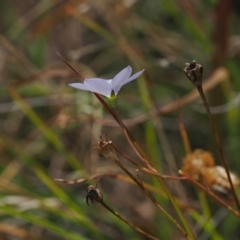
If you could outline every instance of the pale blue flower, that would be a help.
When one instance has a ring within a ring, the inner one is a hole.
[[[132,67],[128,66],[125,68],[116,75],[113,79],[107,80],[99,78],[86,78],[83,83],[75,83],[69,84],[69,86],[80,89],[93,92],[98,93],[107,97],[111,97],[112,91],[116,96],[120,90],[122,86],[133,80],[137,78],[141,75],[144,70],[144,69],[136,73],[130,77],[130,76],[132,72]]]

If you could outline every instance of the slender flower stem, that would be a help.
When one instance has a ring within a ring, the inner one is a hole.
[[[230,184],[233,195],[234,198],[238,209],[240,212],[240,204],[237,196],[235,190],[230,174],[229,168],[225,157],[224,155],[222,146],[218,132],[216,128],[216,126],[208,104],[204,93],[201,85],[197,89],[201,97],[208,115],[214,135],[215,139],[217,143],[218,148],[220,155],[221,162],[225,169],[227,174],[228,180]]]
[[[141,168],[141,166],[136,163],[129,157],[121,151],[113,144],[114,145],[112,145],[115,151],[116,151],[121,155],[135,166],[139,168]]]
[[[145,172],[150,174],[153,175],[157,176],[163,179],[176,180],[185,180],[188,178],[184,177],[175,176],[163,175],[156,172],[154,172],[146,168],[142,167],[140,169]]]
[[[99,203],[103,206],[113,214],[124,222],[131,227],[137,231],[150,239],[157,240],[159,239],[157,238],[156,238],[153,236],[145,232],[139,228],[135,226],[131,223],[129,222],[116,212],[103,201]]]
[[[189,237],[187,233],[185,231],[173,217],[165,210],[153,196],[152,194],[145,189],[143,184],[132,175],[119,161],[115,163],[128,175],[132,178],[137,185],[142,189],[149,198],[164,214],[175,224],[177,228],[185,238],[191,240],[189,239],[194,239],[196,238]]]
[[[151,167],[149,163],[148,158],[143,150],[139,146],[137,142],[121,120],[115,112],[109,106],[98,93],[94,93],[95,95],[103,105],[105,107],[118,123],[122,129],[124,134],[125,135],[128,142],[132,148],[133,150],[144,164],[151,170],[155,172],[157,171],[152,167]],[[183,222],[185,227],[186,227],[188,234],[185,231],[171,215],[163,209],[162,210],[176,225],[185,238],[190,239],[194,239],[194,235],[192,234],[191,230],[188,225],[178,206],[174,203],[173,196],[172,196],[168,199],[170,199],[179,216]],[[67,65],[71,67],[80,78],[82,78],[82,76],[73,68],[65,61]],[[170,192],[168,189],[166,185],[165,188],[164,186],[165,190],[166,191],[168,196],[172,194]],[[156,202],[162,208],[160,204],[156,201],[150,193],[149,197],[151,198],[152,197]],[[144,191],[146,189],[142,186]],[[137,181],[138,182],[141,186],[141,183]],[[187,235],[189,234],[190,236]]]
[[[84,77],[72,66],[69,62],[58,53],[57,54],[68,66],[68,67],[74,71],[82,81],[84,81]]]
[[[102,139],[99,143],[98,147],[94,148],[96,149],[106,158],[113,162],[114,162],[131,178],[145,193],[154,204],[175,224],[177,228],[185,238],[189,240],[191,239],[195,239],[193,235],[192,234],[188,235],[185,231],[180,225],[177,221],[177,220],[172,217],[160,204],[149,191],[145,189],[145,188],[141,181],[138,180],[131,172],[127,170],[119,160],[116,155],[111,141],[105,140]],[[153,167],[152,170],[153,171],[154,171]],[[138,177],[140,178],[139,174]]]
[[[109,112],[119,124],[129,144],[133,150],[139,158],[146,166],[149,169],[154,172],[157,172],[155,168],[150,165],[148,161],[145,157],[146,155],[138,145],[136,141],[132,135],[122,121],[114,111],[109,106],[102,98],[100,95],[95,93],[96,96],[99,100],[106,108]],[[174,208],[182,222],[187,232],[187,234],[174,218],[164,209],[162,209],[169,218],[175,223],[177,227],[183,235],[184,236],[188,239],[195,239],[194,235],[186,220],[181,211],[179,207],[176,203],[168,188],[164,182],[158,177],[157,178],[157,179],[162,186],[163,186],[166,193]],[[162,208],[160,204],[157,202],[159,206],[158,207]]]
[[[195,239],[195,237],[184,216],[183,215],[183,214],[179,207],[176,203],[170,191],[166,185],[164,181],[162,181],[162,179],[157,176],[157,179],[160,184],[164,189],[164,190],[166,193],[174,208],[183,224],[190,238],[191,239]],[[129,137],[125,129],[123,129],[124,134],[126,138],[127,139],[129,144],[138,157],[146,164],[147,168],[151,170],[152,172],[156,172],[157,173],[156,169],[153,168],[141,155],[137,150],[134,145],[129,138]]]
[[[218,148],[220,155],[221,162],[225,169],[227,176],[228,180],[230,184],[234,199],[236,203],[238,209],[240,212],[240,206],[239,201],[236,194],[234,186],[232,182],[228,165],[224,155],[222,146],[218,132],[216,128],[216,126],[208,104],[202,87],[202,83],[203,67],[194,60],[193,59],[192,63],[186,63],[186,68],[183,69],[187,77],[194,85],[197,89],[202,100],[208,116],[214,135]]]
[[[147,165],[147,166],[149,165],[147,159],[146,160],[146,155],[141,149],[138,145],[135,139],[128,129],[127,128],[122,121],[115,112],[103,99],[99,94],[95,93],[94,93],[95,95],[98,99],[108,111],[113,117],[117,122],[122,129],[125,136],[126,136],[127,140],[134,150],[134,151],[143,163]]]

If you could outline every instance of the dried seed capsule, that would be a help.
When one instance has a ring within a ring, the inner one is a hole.
[[[182,69],[184,70],[184,72],[188,78],[197,88],[201,86],[202,85],[202,81],[203,67],[194,60],[193,59],[192,63],[186,63],[186,68]]]
[[[99,202],[101,202],[99,203],[103,202],[103,199],[102,194],[99,189],[96,183],[96,186],[92,185],[90,185],[86,188],[87,194],[86,199],[87,205],[89,205],[88,200],[90,199],[93,204],[94,201]]]

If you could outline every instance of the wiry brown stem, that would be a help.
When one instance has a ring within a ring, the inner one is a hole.
[[[131,223],[129,222],[116,212],[111,208],[103,201],[101,202],[100,202],[102,206],[103,206],[113,214],[124,222],[131,227],[137,231],[150,239],[157,240],[159,239],[157,238],[156,238],[153,236],[147,233],[141,229],[135,226]]]
[[[185,180],[188,178],[184,177],[175,176],[163,175],[156,172],[154,172],[146,168],[142,167],[140,169],[145,172],[150,174],[153,175],[157,176],[163,179],[176,180]]]
[[[226,208],[230,211],[236,216],[239,218],[240,218],[240,213],[235,210],[220,198],[216,195],[208,188],[200,183],[196,181],[190,176],[186,173],[181,170],[179,170],[179,174],[182,176],[186,177],[188,181],[192,183],[205,192],[218,202],[220,204]]]
[[[112,143],[113,148],[121,155],[135,166],[139,168],[141,167],[136,163],[134,161],[121,151],[113,144]]]
[[[125,135],[128,142],[132,148],[133,150],[144,164],[151,170],[156,172],[156,170],[152,167],[150,165],[147,157],[143,150],[140,148],[135,139],[126,127],[122,121],[117,115],[109,106],[98,93],[94,93],[95,95],[103,105],[115,119],[122,129],[124,134]],[[187,227],[188,232],[192,236],[189,236],[173,217],[166,211],[163,208],[163,211],[169,218],[171,220],[174,222],[176,226],[186,239],[194,239],[194,237],[190,229],[187,224],[183,224]],[[83,79],[81,75],[64,59],[64,60],[71,69],[82,79]],[[186,223],[180,211],[178,211],[177,210],[178,216],[180,212],[181,221],[182,219]],[[154,199],[152,195],[149,192],[150,196],[149,197]],[[160,204],[155,200],[158,205],[162,208]],[[166,189],[168,193],[169,196],[170,192]],[[146,191],[144,187],[142,189]],[[170,198],[171,202],[172,201],[171,199],[173,198]]]
[[[238,198],[236,194],[234,186],[232,182],[228,165],[224,155],[222,146],[218,132],[216,128],[216,126],[208,104],[202,87],[202,81],[203,67],[194,60],[190,64],[188,63],[186,64],[186,68],[184,68],[184,71],[189,80],[194,84],[198,91],[204,104],[213,132],[218,148],[220,155],[221,162],[225,169],[227,176],[229,182],[231,187],[232,193],[238,209],[240,212],[240,206]]]
[[[134,162],[134,161],[121,151],[113,144],[112,145],[114,149],[115,150],[121,155],[135,166],[139,168],[138,169],[142,170],[142,171],[150,174],[151,175],[157,176],[163,178],[163,179],[178,180],[183,180],[187,179],[184,177],[172,176],[168,175],[164,175],[160,174],[156,171],[151,170],[148,168],[143,167]]]
[[[225,157],[219,135],[212,115],[208,104],[204,93],[202,88],[201,86],[197,88],[204,104],[207,114],[209,118],[216,142],[219,150],[221,162],[225,169],[227,174],[228,180],[230,184],[233,195],[234,198],[239,211],[240,211],[240,206],[238,198],[231,178],[229,168]]]
[[[94,148],[96,149],[106,158],[113,162],[114,162],[131,178],[145,193],[149,198],[165,215],[175,224],[177,228],[186,239],[195,239],[192,237],[188,236],[188,235],[185,231],[179,224],[176,220],[176,219],[171,216],[160,204],[153,196],[148,190],[147,191],[141,181],[138,180],[131,172],[127,170],[119,160],[116,155],[111,141],[100,139],[102,140],[98,143],[98,147]],[[138,177],[140,177],[139,174]]]
[[[135,139],[129,131],[122,121],[117,115],[113,109],[107,104],[99,94],[95,93],[94,93],[95,95],[98,99],[109,112],[114,118],[117,122],[121,128],[125,136],[126,137],[128,142],[133,149],[134,151],[142,162],[148,166],[149,165],[147,160],[146,160],[144,155],[145,155],[141,149],[138,145]]]
[[[142,189],[149,198],[164,214],[175,224],[177,228],[186,239],[190,239],[186,232],[185,231],[179,224],[176,220],[176,219],[171,216],[159,203],[153,196],[152,194],[145,189],[144,185],[131,174],[119,161],[115,163],[129,176],[133,179],[136,184]]]

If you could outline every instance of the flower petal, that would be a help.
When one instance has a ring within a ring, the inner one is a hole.
[[[111,81],[99,78],[89,78],[84,80],[84,84],[87,90],[91,91],[92,92],[98,93],[107,97],[110,97],[112,89],[111,86]]]
[[[84,90],[88,90],[84,84],[82,83],[70,83],[72,84],[67,84],[70,86],[75,88]]]
[[[128,66],[121,71],[113,78],[112,83],[112,89],[114,92],[116,96],[117,94],[121,88],[124,83],[125,80],[128,79],[132,72],[132,68],[129,66]]]
[[[131,81],[139,77],[145,70],[146,69],[144,69],[140,71],[131,76],[130,78],[126,79],[122,85],[126,84]]]
[[[122,86],[137,78],[142,74],[145,69],[142,70],[136,73],[129,78],[123,79],[120,84],[114,87],[116,88],[113,88],[115,95],[117,95]]]

